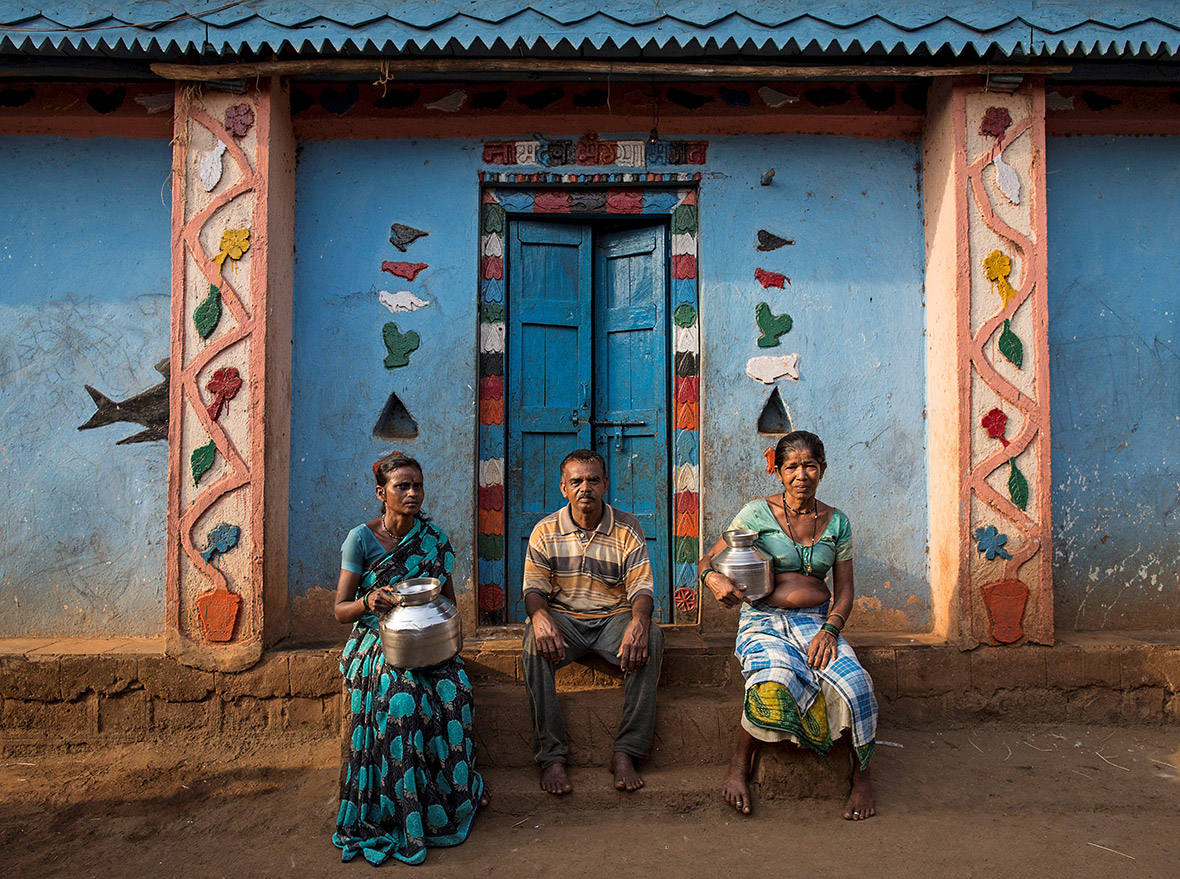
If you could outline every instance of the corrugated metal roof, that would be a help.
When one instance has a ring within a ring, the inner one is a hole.
[[[152,0],[120,5],[62,0],[50,3],[0,0],[0,51],[45,54],[164,57],[192,51],[225,55],[290,51],[331,54],[529,50],[569,52],[595,50],[619,54],[690,49],[738,54],[793,52],[848,54],[983,53],[997,50],[1007,55],[1173,55],[1180,44],[1180,4],[1175,0],[1140,0],[1134,3],[1097,0],[880,0],[749,0],[741,5],[729,0],[420,0],[396,3],[359,0],[325,3],[284,0],[191,3]]]

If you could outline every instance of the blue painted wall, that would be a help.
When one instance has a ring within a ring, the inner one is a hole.
[[[1059,630],[1140,629],[1174,628],[1180,624],[1180,365],[1176,341],[1176,317],[1180,299],[1180,138],[1081,137],[1051,139],[1047,147],[1049,262],[1049,342],[1050,346],[1055,620]]]
[[[774,492],[778,481],[766,473],[762,451],[778,438],[756,435],[756,421],[771,390],[744,375],[748,357],[798,351],[800,380],[778,383],[795,428],[814,431],[824,440],[829,467],[818,496],[848,513],[854,529],[856,585],[859,627],[922,630],[932,623],[926,549],[927,511],[925,392],[924,236],[918,173],[920,146],[912,142],[829,137],[719,138],[710,142],[710,176],[701,186],[701,262],[704,338],[705,538],[715,540],[745,499]],[[758,349],[754,309],[761,301],[793,317],[793,328],[774,349]],[[760,227],[797,242],[767,254],[754,250]],[[764,288],[753,278],[756,266],[788,275],[792,282],[782,290]],[[771,166],[777,170],[771,186],[761,187],[759,176]]]
[[[826,441],[831,466],[821,495],[850,514],[856,532],[857,593],[879,603],[878,625],[919,630],[930,624],[926,551],[925,380],[922,223],[915,143],[826,137],[736,137],[712,139],[701,189],[701,283],[704,327],[705,533],[711,542],[745,498],[774,490],[761,451],[772,440],[755,434],[756,421],[769,389],[744,376],[746,360],[760,354],[800,352],[802,381],[782,385],[797,426],[816,430]],[[291,594],[335,586],[341,540],[351,526],[375,514],[370,463],[392,448],[401,448],[424,461],[429,496],[426,507],[455,542],[462,581],[472,564],[476,373],[476,277],[479,144],[468,140],[306,142],[300,148],[297,181],[290,567]],[[390,391],[395,389],[420,425],[419,439],[390,443],[372,439],[372,426]],[[422,335],[421,346],[405,369],[385,370],[381,326],[391,320]],[[777,349],[757,349],[754,309],[760,300],[792,315],[796,326]],[[392,315],[376,301],[380,290],[409,290],[432,304],[411,314]],[[389,225],[396,220],[431,232],[401,255],[388,243]],[[380,272],[382,259],[429,263],[413,283]],[[756,232],[763,227],[799,242],[768,255],[755,252]],[[790,288],[764,291],[752,275],[758,266],[791,276]],[[759,175],[776,166],[774,185],[760,188]]]
[[[95,410],[83,384],[92,385],[119,401],[162,381],[152,365],[169,355],[170,213],[167,188],[171,151],[167,141],[104,138],[0,137],[0,333],[0,411],[5,429],[0,440],[0,635],[145,636],[162,633],[167,461],[166,442],[115,446],[116,441],[141,429],[138,425],[118,424],[83,432],[76,430]]]
[[[340,545],[348,529],[378,513],[371,464],[395,448],[410,453],[424,465],[427,496],[423,509],[451,536],[457,551],[457,586],[461,589],[472,564],[476,355],[476,274],[479,147],[468,141],[373,141],[304,142],[300,147],[297,170],[293,375],[292,379],[289,573],[293,596],[318,587],[334,590],[340,567]],[[374,439],[372,430],[391,390],[396,392],[419,425],[419,439],[390,442]],[[406,367],[386,370],[382,326],[389,321],[421,335],[420,346]],[[378,290],[408,290],[431,304],[414,312],[392,314],[378,302]],[[400,254],[389,242],[390,224],[397,221],[431,232]],[[383,260],[427,263],[430,267],[411,282],[380,271]]]

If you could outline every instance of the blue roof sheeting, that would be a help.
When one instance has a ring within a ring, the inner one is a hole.
[[[954,53],[999,51],[1007,55],[1173,55],[1180,44],[1180,1],[1162,0],[1116,3],[1093,0],[947,0],[941,4],[924,0],[810,0],[749,0],[741,5],[729,0],[410,0],[396,3],[367,0],[315,3],[302,0],[209,0],[203,3],[152,0],[120,5],[62,0],[52,3],[0,0],[0,51],[39,54],[91,54],[154,57],[181,53],[230,54],[277,52],[371,54],[403,52],[546,50],[568,53],[593,50],[634,55],[640,51],[692,49],[741,53],[790,52],[915,54],[948,49]]]

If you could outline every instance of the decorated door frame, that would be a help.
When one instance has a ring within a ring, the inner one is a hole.
[[[479,391],[477,540],[476,569],[478,620],[482,626],[507,623],[505,461],[507,439],[505,423],[506,287],[504,252],[508,216],[536,217],[646,217],[668,219],[671,230],[671,275],[669,287],[672,341],[669,411],[671,428],[672,528],[672,624],[699,623],[699,586],[695,564],[700,552],[700,352],[698,270],[698,173],[530,174],[481,172],[479,280]]]

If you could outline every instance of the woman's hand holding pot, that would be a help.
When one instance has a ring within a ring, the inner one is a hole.
[[[745,588],[718,571],[713,570],[706,573],[704,577],[704,583],[724,607],[737,607],[745,601]]]

